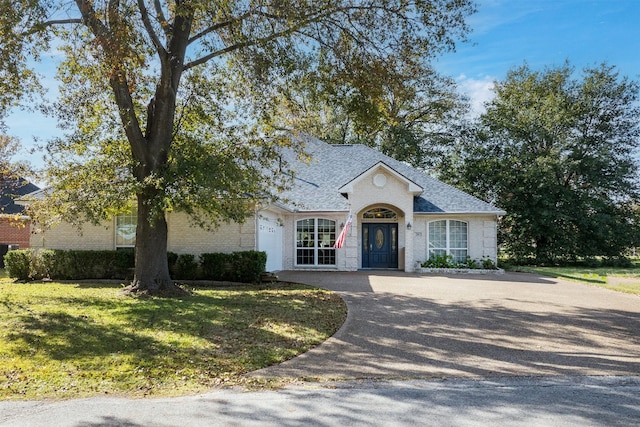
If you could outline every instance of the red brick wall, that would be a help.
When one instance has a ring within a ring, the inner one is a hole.
[[[0,218],[0,244],[18,244],[20,249],[28,248],[30,245],[30,220],[18,220],[6,217],[4,218]]]

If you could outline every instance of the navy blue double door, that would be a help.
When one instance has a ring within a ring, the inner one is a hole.
[[[362,226],[362,268],[398,268],[398,223],[364,223]]]

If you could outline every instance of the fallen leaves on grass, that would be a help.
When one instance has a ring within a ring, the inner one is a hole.
[[[294,357],[327,339],[340,327],[346,316],[346,307],[338,296],[327,291],[289,283],[214,289],[194,289],[192,295],[178,299],[124,297],[119,292],[120,286],[106,284],[15,283],[0,280],[0,399],[66,398],[104,394],[135,396],[179,395],[199,392],[215,386],[243,383],[242,374]]]

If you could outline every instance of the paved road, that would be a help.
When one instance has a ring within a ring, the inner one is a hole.
[[[126,427],[270,426],[464,426],[468,427],[483,426],[637,426],[640,419],[640,378],[605,377],[556,379],[521,379],[511,378],[487,381],[459,380],[437,381],[414,380],[410,381],[376,382],[366,381],[339,383],[324,386],[320,384],[289,387],[279,391],[249,392],[218,390],[204,395],[172,399],[155,399],[135,400],[99,398],[59,402],[0,402],[0,427],[44,426],[95,427],[120,426]]]
[[[345,381],[300,383],[277,391],[245,392],[238,390],[216,390],[204,395],[172,399],[137,400],[98,398],[56,402],[0,402],[0,426],[228,426],[243,425],[290,426],[378,425],[391,426],[428,425],[484,426],[489,424],[516,426],[631,426],[640,424],[640,298],[586,286],[529,275],[443,277],[400,274],[332,273],[282,273],[282,279],[318,285],[338,291],[349,305],[349,317],[339,332],[327,342],[297,358],[252,374],[264,376],[339,378]]]

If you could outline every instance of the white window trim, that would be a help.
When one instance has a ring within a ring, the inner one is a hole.
[[[124,245],[118,244],[118,218],[125,216],[132,217],[136,219],[136,223],[133,229],[134,234],[137,227],[137,209],[134,208],[130,213],[124,213],[116,215],[113,220],[114,230],[114,245],[115,249],[124,248],[135,248],[135,237],[133,238],[134,244]]]
[[[334,243],[338,236],[338,228],[337,221],[331,218],[319,217],[310,217],[308,218],[299,218],[295,220],[294,227],[294,266],[299,267],[335,267],[337,264],[337,254],[336,249],[331,246],[327,247],[318,247],[318,224],[319,220],[331,221],[334,226]],[[308,220],[313,220],[314,232],[314,247],[297,247],[298,239],[298,222]],[[314,253],[314,264],[298,264],[298,249],[313,249]],[[334,264],[319,264],[318,261],[319,257],[318,252],[320,250],[330,250],[334,251]]]
[[[439,219],[427,222],[427,258],[430,259],[430,254],[432,250],[445,250],[446,255],[452,255],[450,251],[459,250],[467,250],[467,258],[469,255],[469,225],[468,221],[464,221],[456,219]],[[451,247],[450,225],[451,221],[455,221],[466,225],[466,247]],[[431,224],[442,221],[445,221],[445,234],[446,246],[443,248],[431,248],[430,244]]]

